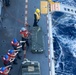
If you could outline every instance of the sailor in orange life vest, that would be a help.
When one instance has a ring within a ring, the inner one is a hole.
[[[21,43],[23,41],[20,41],[20,43],[18,41],[15,37],[11,42],[11,44],[15,51],[16,50],[17,50],[23,46],[19,44]],[[17,55],[18,59],[21,59],[21,56],[19,55],[21,51],[19,51]]]
[[[40,10],[38,9],[37,8],[34,14],[34,22],[33,26],[38,26],[37,23],[39,22],[40,18]]]
[[[30,34],[28,30],[24,27],[22,27],[20,31],[20,33],[22,37],[22,42],[23,40],[22,45],[22,49],[25,50],[26,50],[25,44],[26,45],[29,47],[29,41],[28,43],[29,34]]]
[[[17,55],[19,50],[8,50],[8,55],[12,60],[13,58],[13,63],[16,64],[17,64],[17,62],[16,55]]]
[[[10,65],[12,61],[10,57],[8,55],[4,55],[2,58],[3,62],[5,66]]]
[[[11,69],[11,65],[8,66],[4,67],[1,67],[0,70],[0,75],[8,75]]]
[[[11,42],[11,44],[14,49],[15,50],[16,50],[22,47],[21,45],[20,47],[20,44],[16,38],[14,38]]]

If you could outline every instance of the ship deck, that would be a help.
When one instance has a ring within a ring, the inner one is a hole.
[[[21,37],[19,33],[19,32],[22,26],[23,27],[25,24],[24,25],[25,21],[25,15],[26,17],[25,13],[26,9],[25,11],[25,3],[26,5],[25,1],[27,0],[10,0],[10,7],[3,7],[2,14],[2,22],[0,24],[0,54],[1,56],[6,54],[9,49],[13,49],[10,43],[10,42],[13,38],[17,38],[19,41],[21,38]],[[44,43],[43,42],[44,52],[41,54],[35,54],[31,53],[31,45],[30,47],[27,51],[26,56],[26,58],[32,61],[39,61],[40,65],[41,73],[41,75],[49,75],[49,68],[48,53],[48,43],[47,30],[47,26],[46,15],[42,15],[41,13],[41,18],[38,24],[42,29],[43,35],[44,39],[43,37]],[[32,28],[34,19],[34,13],[36,8],[40,8],[40,0],[28,0],[28,10],[27,8],[28,12],[27,16],[28,20],[27,18],[28,24],[31,26],[29,27],[31,32]],[[23,59],[21,60],[17,60],[18,64],[19,65],[13,65],[13,68],[10,72],[11,75],[21,75],[21,70],[20,66]],[[0,67],[4,66],[2,60],[2,58],[0,58]],[[20,54],[23,55],[23,53]]]

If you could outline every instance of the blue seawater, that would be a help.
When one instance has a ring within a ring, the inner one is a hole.
[[[55,54],[54,52],[55,57],[55,61],[56,61],[55,65],[56,73],[58,75],[76,75],[76,16],[74,15],[73,15],[66,13],[59,12],[55,12],[52,14],[53,28],[53,32],[52,30],[53,34],[54,42],[54,46]],[[60,2],[64,4],[69,4],[67,5],[75,6],[76,8],[76,2],[75,4],[76,0],[65,0],[67,1],[63,0],[54,0],[52,1]]]

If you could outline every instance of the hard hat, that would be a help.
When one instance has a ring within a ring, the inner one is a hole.
[[[40,9],[36,9],[36,12],[39,13],[40,13]]]
[[[9,50],[9,52],[11,55],[14,51],[15,50]]]
[[[16,38],[14,38],[13,41],[15,43],[17,43],[18,42]]]
[[[2,67],[1,69],[2,73],[6,68],[4,67]]]
[[[4,59],[8,59],[8,55],[3,56],[6,58]]]
[[[23,31],[27,30],[24,26],[23,28],[22,26],[21,31]]]

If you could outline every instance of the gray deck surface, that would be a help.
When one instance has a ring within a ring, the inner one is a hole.
[[[0,55],[3,55],[7,53],[8,49],[13,49],[10,43],[10,42],[13,38],[17,38],[19,41],[21,38],[19,32],[20,28],[24,26],[25,10],[25,0],[10,0],[10,7],[4,8],[3,11],[3,21],[4,22],[0,23]],[[38,24],[40,24],[38,25],[42,28],[44,39],[43,37],[44,43],[44,53],[40,54],[32,54],[31,51],[31,45],[30,43],[30,47],[27,51],[26,57],[30,60],[37,61],[39,61],[41,66],[40,69],[41,67],[41,75],[49,75],[48,59],[48,50],[47,46],[48,48],[47,39],[48,41],[46,33],[47,33],[46,25],[47,27],[46,20],[46,15],[41,15],[41,18]],[[36,8],[40,8],[40,0],[29,0],[28,5],[28,22],[31,27],[30,26],[30,30],[31,30],[33,23],[34,17],[33,13],[34,14]],[[18,62],[18,65],[13,65],[13,68],[10,72],[11,75],[21,75],[21,71],[20,66],[23,59],[21,60],[16,61]],[[1,57],[0,60],[0,67],[4,65],[3,64]],[[22,53],[21,54],[22,56]]]

